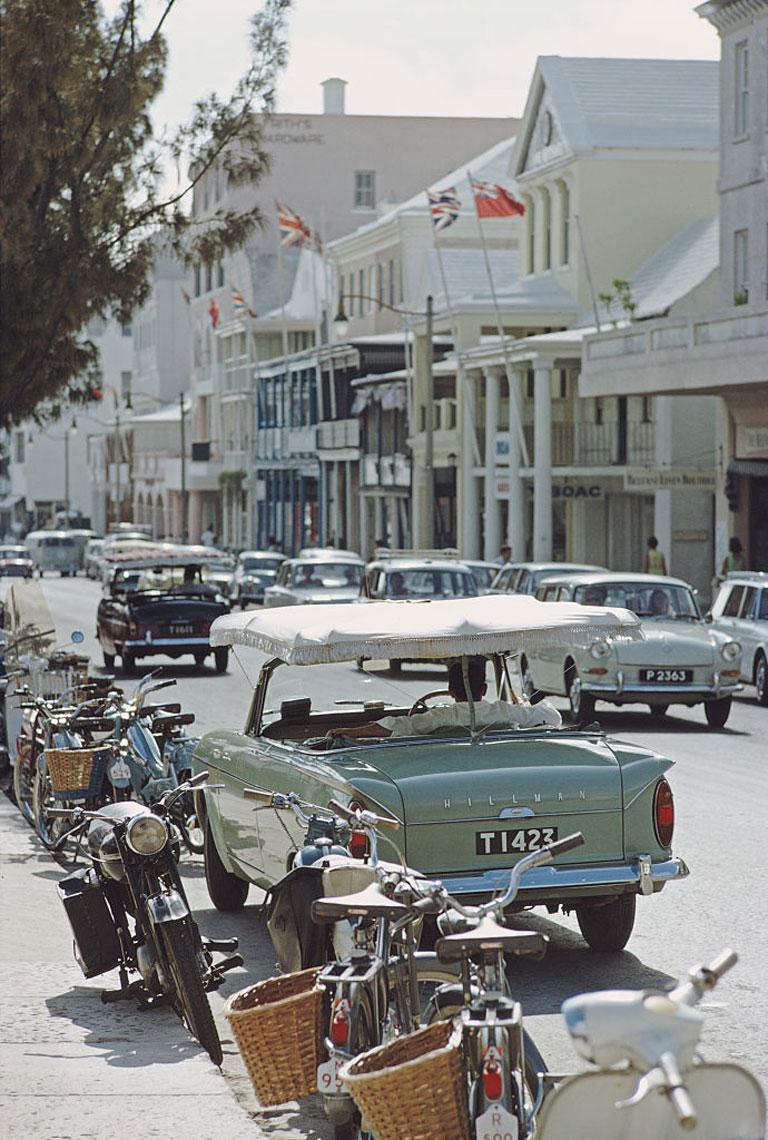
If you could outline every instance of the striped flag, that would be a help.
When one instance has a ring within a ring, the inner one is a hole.
[[[451,225],[459,216],[461,208],[461,203],[456,193],[455,187],[450,187],[437,192],[427,191],[428,198],[432,220],[435,231],[441,230]]]
[[[282,203],[277,200],[278,220],[278,226],[281,237],[281,245],[286,248],[295,247],[301,248],[310,243],[313,237],[312,232],[298,213],[293,211]]]
[[[470,183],[478,217],[499,217],[525,214],[525,207],[523,203],[514,198],[512,194],[500,185],[487,182],[477,181],[470,177]]]
[[[245,312],[247,307],[244,298],[238,289],[233,286],[231,291],[231,295],[234,313],[237,315],[241,315]]]

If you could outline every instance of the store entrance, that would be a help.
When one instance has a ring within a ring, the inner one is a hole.
[[[761,571],[768,571],[768,477],[761,476],[750,478],[749,513],[749,569]]]

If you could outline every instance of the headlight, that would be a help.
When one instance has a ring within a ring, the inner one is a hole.
[[[611,655],[612,648],[609,642],[602,640],[593,643],[590,648],[590,652],[593,657],[597,659],[605,658]]]
[[[721,646],[720,653],[724,660],[728,661],[732,661],[741,655],[741,644],[735,641],[729,641]]]
[[[135,817],[128,823],[126,831],[126,843],[136,854],[149,856],[157,854],[165,846],[167,839],[166,827],[162,821],[154,815],[148,814]]]

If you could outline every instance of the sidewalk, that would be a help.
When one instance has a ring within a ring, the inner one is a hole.
[[[132,1002],[104,1006],[99,992],[114,976],[86,981],[72,956],[69,927],[54,885],[64,872],[44,850],[5,794],[0,793],[0,1114],[2,1137],[20,1140],[122,1140],[133,1133],[147,1139],[187,1134],[201,1140],[258,1140],[266,1135],[253,1118],[238,1102],[226,1080],[186,1032],[176,1016],[166,1008],[142,1012]],[[224,1040],[225,1068],[233,1068],[235,1046]],[[226,1022],[219,1030],[228,1036]]]

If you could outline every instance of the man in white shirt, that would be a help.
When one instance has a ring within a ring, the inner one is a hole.
[[[445,728],[471,727],[470,709],[465,689],[461,661],[455,661],[448,667],[448,692],[453,701],[408,716],[384,717],[380,721],[341,730],[343,736],[353,738],[362,737],[381,738],[426,735]],[[548,701],[542,701],[534,706],[500,701],[487,702],[482,700],[487,688],[485,677],[486,661],[481,657],[471,657],[468,663],[469,685],[473,700],[475,729],[480,729],[492,726],[521,728],[550,727],[559,728],[562,723],[560,714]]]

